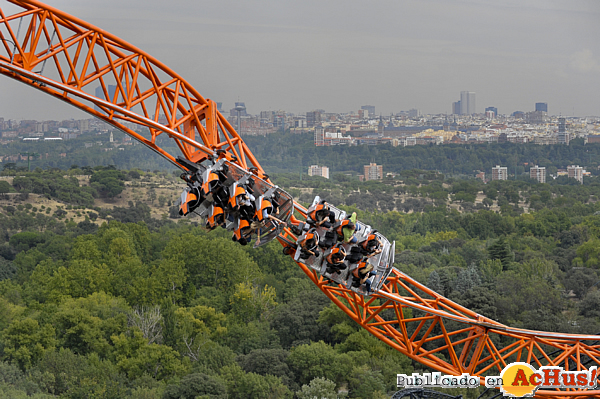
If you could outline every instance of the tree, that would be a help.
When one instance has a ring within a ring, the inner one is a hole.
[[[161,399],[193,399],[197,398],[222,399],[227,399],[227,389],[224,382],[220,378],[202,373],[194,373],[183,377],[179,383],[175,385],[169,385],[166,389]]]
[[[226,317],[223,313],[216,312],[214,308],[199,305],[191,308],[179,308],[174,312],[178,321],[177,326],[177,333],[181,340],[181,344],[180,352],[194,361],[199,361],[201,350],[205,343],[212,339],[217,339],[223,336],[227,332],[227,328],[225,327]]]
[[[466,268],[459,271],[457,277],[455,281],[455,291],[461,292],[465,292],[481,284],[481,280],[475,264],[471,262],[471,265]]]
[[[307,384],[316,377],[323,377],[338,383],[342,382],[351,372],[353,365],[350,357],[346,354],[339,354],[329,345],[321,341],[298,346],[292,349],[287,361],[290,368],[295,375],[297,384]]]
[[[0,257],[0,280],[11,279],[15,277],[17,272],[15,265],[11,262],[2,257]]]
[[[128,306],[122,298],[115,298],[108,294],[101,292],[93,294],[86,298],[70,299],[64,300],[59,306],[53,320],[57,330],[57,336],[61,346],[69,348],[76,354],[85,355],[93,353],[106,357],[112,352],[112,336],[125,332],[127,325],[127,314],[129,310]]]
[[[428,287],[436,292],[443,292],[443,288],[439,274],[434,270],[433,270],[428,277],[427,286]]]
[[[251,372],[263,375],[273,375],[281,378],[281,379],[284,384],[289,386],[293,378],[293,376],[286,361],[289,355],[288,351],[281,349],[258,349],[252,351],[246,355],[243,355],[238,358],[238,362],[243,369],[247,372]]]
[[[579,305],[579,310],[581,315],[587,318],[600,318],[600,290],[596,289],[588,291]]]
[[[55,332],[54,328],[48,324],[40,326],[37,320],[28,317],[28,318],[13,321],[3,333],[4,347],[4,358],[16,362],[22,370],[29,369],[39,361],[46,352],[54,350],[56,345]]]
[[[385,386],[383,382],[383,378],[380,372],[372,370],[364,364],[363,366],[355,367],[350,374],[348,387],[349,387],[351,397],[365,399],[380,399],[387,398]]]
[[[220,375],[226,383],[228,396],[227,399],[258,399],[279,398],[292,399],[292,392],[283,384],[279,378],[271,375],[262,376],[254,373],[246,373],[236,364],[230,366],[226,366],[221,369]]]
[[[491,288],[482,286],[475,286],[464,292],[454,292],[450,299],[454,300],[472,311],[492,319],[497,319],[497,312],[496,303],[497,297]]]
[[[573,262],[576,264],[581,264],[587,267],[596,268],[600,265],[600,239],[593,238],[578,247],[576,251],[577,255]]]
[[[188,274],[183,261],[179,259],[163,259],[152,271],[151,277],[153,281],[153,289],[150,295],[154,303],[165,297],[170,297],[172,301],[179,303],[183,298]]]
[[[278,332],[281,343],[285,349],[296,345],[312,341],[327,340],[331,340],[331,336],[328,326],[317,323],[320,310],[327,306],[329,302],[325,296],[319,292],[312,291],[303,291],[287,303],[277,307],[272,320],[271,325]]]
[[[150,307],[140,306],[133,309],[128,314],[128,325],[138,328],[142,333],[144,337],[148,342],[150,344],[155,343],[162,343],[162,318],[161,311],[159,306]]]
[[[57,351],[48,352],[32,372],[30,378],[37,378],[44,390],[52,394],[67,398],[88,398],[101,397],[110,398],[129,397],[125,378],[109,360],[101,360],[95,353],[87,357],[77,355],[68,349],[61,348]]]
[[[183,234],[180,238],[171,240],[163,252],[165,258],[182,261],[189,274],[189,279],[196,287],[213,286],[225,292],[230,293],[234,291],[236,284],[252,280],[260,275],[258,266],[239,245],[227,239],[220,237],[212,237]]]
[[[509,246],[506,241],[504,236],[502,236],[494,242],[488,249],[489,258],[493,260],[497,259],[501,261],[504,270],[508,270],[512,261],[512,254]]]
[[[262,291],[256,286],[248,282],[244,282],[236,285],[236,289],[231,298],[230,303],[232,308],[232,312],[237,316],[239,320],[246,323],[249,321],[258,319],[267,320],[277,305],[275,289],[273,287],[265,286]]]
[[[188,369],[188,362],[182,362],[178,353],[170,347],[164,345],[154,344],[148,344],[140,331],[134,331],[132,335],[128,336],[122,333],[111,337],[115,347],[113,356],[119,370],[125,373],[131,379],[139,378],[147,374],[158,380],[173,378],[185,375]]]
[[[217,374],[221,368],[232,365],[236,363],[236,354],[227,346],[220,345],[220,344],[211,340],[205,340],[197,352],[197,360],[194,360],[192,364],[194,370],[200,370],[212,374]]]
[[[95,172],[90,179],[90,185],[96,189],[103,197],[113,198],[121,193],[124,188],[124,176],[123,172],[116,170],[101,170]]]
[[[346,393],[339,393],[336,389],[336,384],[332,381],[325,378],[317,377],[310,381],[308,385],[303,385],[301,390],[296,392],[298,399],[312,399],[316,398],[321,399],[342,399],[346,398]]]
[[[586,268],[584,269],[578,268],[574,268],[569,270],[563,280],[564,287],[568,290],[572,290],[577,298],[582,299],[585,295],[590,287],[598,282],[598,277],[595,270]]]

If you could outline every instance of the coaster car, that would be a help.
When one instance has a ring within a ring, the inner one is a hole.
[[[395,242],[391,242],[383,235],[362,222],[357,221],[355,235],[358,240],[356,244],[343,243],[337,244],[343,246],[345,250],[345,258],[344,263],[347,267],[343,270],[338,270],[331,273],[327,271],[328,263],[326,258],[330,249],[336,247],[338,233],[334,232],[335,228],[313,227],[307,223],[302,223],[295,228],[305,233],[313,229],[320,238],[319,245],[325,251],[319,251],[318,256],[306,256],[306,252],[298,245],[293,258],[319,272],[322,276],[362,295],[369,295],[379,290],[391,272],[393,267],[395,250]],[[365,283],[356,286],[355,272],[358,268],[368,266],[360,262],[365,262],[372,265],[372,272]],[[372,256],[366,257],[365,247],[370,248],[365,242],[371,241],[375,238],[379,240],[379,249]],[[345,220],[347,216],[345,211],[328,204],[330,210],[334,212],[336,220]],[[321,203],[320,199],[317,195],[308,210],[307,215]]]
[[[188,185],[180,196],[180,215],[187,215],[193,214],[206,219],[208,228],[214,228],[219,225],[234,233],[235,240],[248,243],[256,235],[255,247],[261,246],[276,238],[287,223],[293,212],[293,198],[285,191],[258,176],[258,174],[249,172],[223,158],[217,159],[208,159],[199,163],[195,163],[180,157],[177,161],[189,170],[181,176]]]

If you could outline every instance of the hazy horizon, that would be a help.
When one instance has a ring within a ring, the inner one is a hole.
[[[452,102],[459,100],[461,91],[476,92],[476,112],[482,113],[487,106],[496,106],[500,114],[534,110],[535,102],[547,102],[550,115],[581,116],[600,115],[600,11],[600,1],[577,1],[507,0],[492,2],[472,0],[450,1],[328,1],[280,2],[272,0],[225,1],[215,2],[176,0],[167,2],[154,0],[102,1],[54,0],[47,3],[116,35],[157,58],[187,80],[204,96],[222,103],[226,112],[238,101],[245,102],[249,113],[281,109],[297,114],[320,108],[330,112],[350,112],[368,104],[384,115],[414,108],[423,113],[450,113]],[[31,88],[3,77],[0,81],[0,117],[15,119],[51,119],[82,118],[85,114]]]

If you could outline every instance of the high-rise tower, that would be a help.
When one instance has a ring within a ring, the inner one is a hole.
[[[461,92],[460,109],[462,115],[471,115],[476,113],[475,92],[463,91]]]

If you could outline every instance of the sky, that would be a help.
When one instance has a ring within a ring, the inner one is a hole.
[[[476,92],[476,112],[483,112],[487,106],[496,106],[500,114],[534,110],[535,102],[547,102],[550,115],[579,116],[600,115],[600,0],[385,0],[367,1],[345,0],[237,0],[206,1],[202,0],[46,0],[48,4],[110,32],[157,58],[188,81],[205,97],[222,103],[225,110],[233,108],[235,100],[245,102],[248,113],[280,109],[296,114],[318,109],[342,113],[355,111],[368,104],[384,115],[414,108],[423,113],[451,113],[452,102],[460,100],[460,91]],[[7,119],[44,119],[85,118],[84,114],[35,90],[0,76],[0,117]],[[1,8],[6,8],[6,0],[0,0]]]

